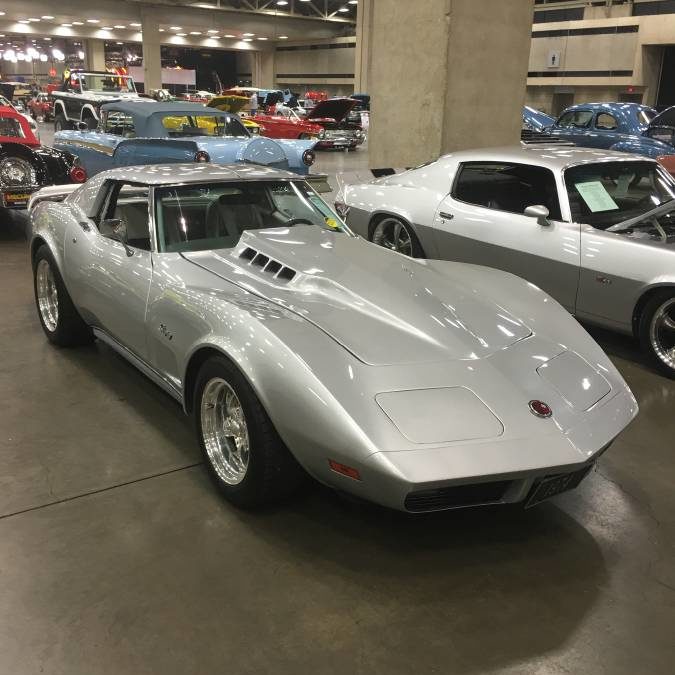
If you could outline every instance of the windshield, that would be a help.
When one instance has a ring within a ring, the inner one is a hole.
[[[658,163],[647,161],[619,161],[576,166],[565,170],[565,181],[573,221],[588,224],[603,230],[622,221],[637,217],[675,198],[675,181]]]
[[[206,114],[202,115],[184,114],[170,114],[162,117],[162,124],[170,137],[191,136],[225,136],[248,137],[249,134],[237,116],[224,114],[218,115]]]
[[[89,74],[79,73],[73,76],[79,81],[82,90],[121,93],[136,93],[134,82],[132,78],[128,76],[113,74]]]
[[[346,227],[339,217],[330,208],[304,181],[243,181],[160,188],[155,191],[155,203],[159,250],[165,252],[193,251],[230,248],[235,247],[244,231],[306,225],[315,226],[334,231],[345,231]]]

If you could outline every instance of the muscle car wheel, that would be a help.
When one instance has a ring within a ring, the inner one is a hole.
[[[654,363],[662,372],[670,377],[675,379],[675,293],[671,290],[667,290],[653,296],[646,304],[641,316],[640,325],[640,337],[643,348],[649,353]]]
[[[252,388],[237,368],[225,358],[214,357],[207,360],[200,369],[196,383],[193,409],[201,446],[211,476],[229,501],[243,507],[252,507],[277,499],[297,487],[302,476],[301,470],[284,445]]]
[[[407,224],[397,218],[391,217],[386,217],[377,222],[373,230],[371,240],[376,244],[414,258],[423,257],[423,252],[415,233],[411,230]]]
[[[47,246],[43,245],[37,251],[34,262],[34,287],[36,304],[40,321],[47,338],[53,343],[62,346],[73,346],[85,344],[92,341],[93,337],[90,329],[82,320],[74,306],[66,289],[58,269]]]

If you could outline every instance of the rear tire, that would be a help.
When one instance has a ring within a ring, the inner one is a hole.
[[[36,305],[41,325],[49,341],[58,346],[67,347],[77,346],[93,342],[93,336],[91,330],[83,321],[72,302],[50,250],[46,245],[42,245],[37,252],[33,263],[34,289]]]
[[[425,255],[421,245],[415,233],[409,225],[402,220],[393,216],[386,216],[377,221],[372,228],[370,239],[373,243],[386,248],[414,258],[424,258]]]
[[[640,316],[638,333],[642,348],[649,357],[653,365],[662,373],[670,378],[675,379],[675,291],[671,288],[656,293],[646,304]]]
[[[73,128],[70,122],[61,114],[56,114],[54,120],[54,131],[56,132],[64,130],[69,130]]]
[[[285,446],[248,381],[234,365],[224,357],[214,356],[205,361],[198,374],[194,391],[193,407],[194,421],[203,455],[210,475],[225,498],[239,507],[251,508],[275,501],[294,492],[302,481],[304,473]]]

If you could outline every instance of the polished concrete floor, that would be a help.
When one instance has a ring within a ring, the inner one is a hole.
[[[324,674],[508,673],[671,674],[675,664],[675,383],[656,374],[643,363],[632,341],[605,333],[595,333],[633,388],[642,408],[639,417],[602,458],[599,468],[575,491],[534,509],[490,508],[412,517],[346,501],[315,485],[289,503],[256,513],[241,512],[222,501],[208,482],[190,426],[175,403],[102,344],[78,350],[56,350],[45,341],[35,313],[22,219],[0,215],[0,673],[15,675],[162,675],[319,673]],[[324,171],[364,159],[342,153],[320,158]]]

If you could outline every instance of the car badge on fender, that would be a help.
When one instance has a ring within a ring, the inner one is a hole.
[[[549,405],[542,401],[538,400],[531,400],[528,405],[530,410],[534,415],[538,417],[545,418],[551,417],[552,414],[552,410]]]

